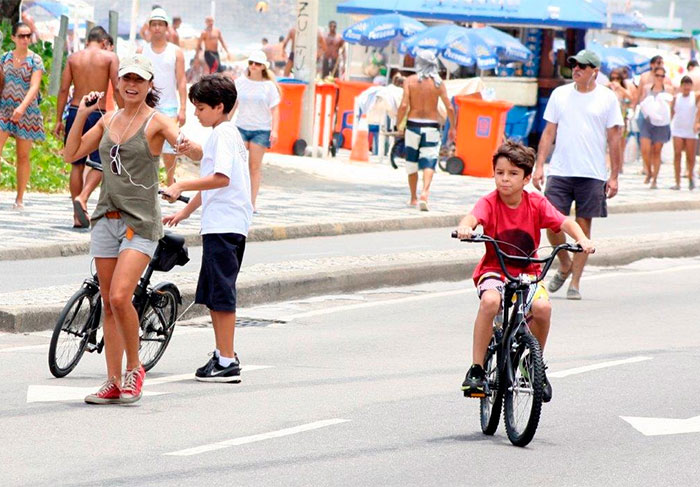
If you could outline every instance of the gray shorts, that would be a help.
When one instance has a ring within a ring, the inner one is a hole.
[[[124,250],[130,249],[138,251],[152,258],[158,245],[158,241],[149,240],[138,235],[134,234],[131,240],[126,238],[127,227],[123,219],[111,219],[103,217],[96,222],[91,231],[90,256],[97,258],[117,258],[120,252]]]
[[[606,182],[594,178],[576,177],[550,176],[547,180],[545,195],[555,208],[565,215],[569,215],[571,208],[572,202],[576,201],[576,217],[584,218],[607,217],[606,189]]]
[[[644,123],[640,127],[640,138],[645,138],[650,139],[652,143],[661,143],[663,144],[667,142],[671,139],[671,132],[670,125],[657,126],[652,124],[650,121],[645,119]]]

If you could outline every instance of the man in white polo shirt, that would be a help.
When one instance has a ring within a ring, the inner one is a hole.
[[[156,108],[160,112],[177,120],[180,126],[184,125],[186,118],[186,103],[187,99],[184,55],[181,48],[167,41],[167,36],[169,28],[169,19],[166,12],[161,8],[156,8],[151,11],[148,26],[151,42],[143,46],[140,51],[145,56],[150,59],[154,67],[154,86],[160,93],[160,99]],[[163,148],[162,155],[167,174],[166,185],[170,186],[174,183],[175,160],[175,151],[166,141]]]
[[[571,56],[568,61],[572,68],[574,82],[557,88],[552,93],[544,113],[547,124],[540,141],[535,169],[532,180],[537,189],[541,189],[544,179],[544,164],[552,150],[552,144],[556,141],[549,167],[545,196],[563,215],[569,215],[573,201],[576,207],[576,221],[590,240],[592,217],[607,217],[606,198],[613,198],[618,192],[618,174],[621,167],[620,137],[623,121],[617,98],[613,91],[597,83],[596,78],[602,62],[596,53],[583,49],[575,56]],[[566,299],[580,300],[580,280],[588,255],[584,253],[576,253],[573,259],[565,252],[559,252],[559,272],[549,281],[548,290],[555,293],[564,283],[570,274],[572,278]],[[547,235],[552,246],[564,243],[565,235],[561,232],[556,234],[548,230]],[[609,150],[611,167],[609,176],[606,164],[606,141]]]

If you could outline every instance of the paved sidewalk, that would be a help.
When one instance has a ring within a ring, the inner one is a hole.
[[[459,281],[468,279],[483,254],[483,248],[456,245],[454,249],[448,250],[320,258],[244,266],[237,281],[238,303],[241,307],[335,293],[351,293],[356,291],[391,286],[400,286],[433,281]],[[625,238],[606,238],[596,240],[597,252],[590,257],[588,272],[597,272],[590,266],[619,266],[641,259],[691,257],[700,255],[700,230],[650,235],[638,235]],[[68,298],[79,288],[79,283],[69,285],[55,286],[5,293],[0,293],[0,331],[23,332],[51,329]],[[199,272],[173,272],[166,274],[157,273],[152,280],[153,284],[165,280],[176,283],[183,296],[182,312],[193,301]],[[198,304],[188,311],[186,319],[207,315],[206,309]]]
[[[459,217],[469,210],[477,199],[493,189],[493,179],[456,176],[438,172],[432,185],[430,212],[420,212],[406,205],[408,194],[405,174],[402,169],[395,170],[387,163],[348,163],[345,150],[338,159],[328,160],[268,154],[265,159],[263,184],[259,198],[259,213],[254,216],[250,240],[263,240],[450,225],[456,224]],[[25,212],[11,210],[14,194],[0,191],[0,259],[18,259],[80,254],[88,251],[89,231],[72,229],[72,208],[68,194],[27,194]],[[665,162],[662,167],[659,190],[651,190],[643,184],[638,165],[631,165],[620,178],[620,194],[609,202],[610,212],[644,211],[700,208],[700,191],[671,191],[672,165]],[[198,243],[199,212],[179,226],[177,231],[188,236],[190,245]],[[163,214],[169,214],[182,207],[181,202],[171,205],[163,201]],[[94,208],[96,198],[92,198],[89,205],[90,210]]]

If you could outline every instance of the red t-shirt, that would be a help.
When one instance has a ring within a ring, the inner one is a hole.
[[[479,199],[471,213],[483,227],[484,234],[498,240],[510,243],[525,252],[504,244],[499,244],[500,249],[510,255],[523,256],[530,255],[540,244],[541,229],[548,228],[558,233],[566,217],[556,209],[546,198],[538,193],[529,193],[523,190],[521,204],[516,208],[510,208],[499,197],[498,193],[495,189],[493,192]],[[486,252],[473,273],[473,277],[475,284],[485,272],[493,272],[502,273],[493,244],[486,243]],[[506,259],[506,266],[510,274],[516,276],[522,273],[538,274],[540,270],[540,264],[518,262]],[[532,257],[537,257],[535,252]]]

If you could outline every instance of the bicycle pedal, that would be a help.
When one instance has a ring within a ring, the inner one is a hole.
[[[99,346],[96,344],[88,343],[86,347],[86,352],[90,353],[98,351],[99,353]]]
[[[471,398],[483,398],[487,396],[486,392],[482,391],[477,391],[463,390],[463,393],[464,397]]]

